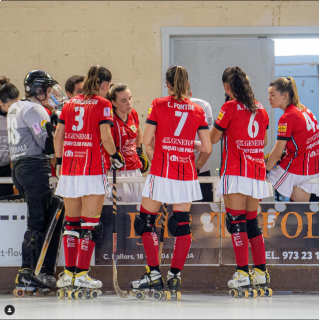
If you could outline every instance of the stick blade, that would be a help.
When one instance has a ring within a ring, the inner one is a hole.
[[[118,284],[117,275],[117,269],[115,264],[113,261],[113,284],[116,294],[122,298],[127,298],[128,294],[127,291],[125,291],[121,290]]]

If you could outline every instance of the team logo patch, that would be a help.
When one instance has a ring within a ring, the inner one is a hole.
[[[40,125],[43,130],[46,130],[46,125],[47,121],[46,120],[42,120]]]
[[[135,125],[133,125],[129,128],[135,133],[137,130],[137,129]]]
[[[278,132],[285,133],[287,130],[287,126],[285,125],[281,126],[278,126]]]
[[[110,117],[111,113],[111,108],[110,107],[106,107],[105,109],[104,107],[104,117]]]
[[[152,105],[149,109],[148,114],[149,116],[151,114],[153,106]]]
[[[113,108],[111,111],[111,117],[113,117]]]
[[[222,119],[224,115],[220,110],[218,117],[219,120],[223,120]]]
[[[39,122],[37,122],[33,124],[32,126],[33,132],[34,130],[35,135],[39,135],[42,131],[41,126]]]

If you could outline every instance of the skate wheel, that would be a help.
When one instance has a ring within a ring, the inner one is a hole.
[[[64,293],[63,290],[57,290],[56,295],[56,296],[58,299],[62,299],[64,297]]]
[[[17,289],[14,289],[13,291],[13,295],[16,296],[16,293]]]
[[[24,290],[22,289],[16,289],[16,297],[20,297],[24,296]]]
[[[33,292],[31,291],[27,291],[27,295],[29,296],[33,296]]]
[[[68,291],[68,299],[75,299],[75,292],[73,291]]]
[[[160,300],[162,297],[162,293],[159,291],[155,291],[153,294],[153,298],[157,300]]]
[[[265,295],[265,291],[263,289],[259,288],[258,290],[257,288],[257,294],[259,297],[263,297]]]
[[[90,298],[93,299],[97,298],[98,294],[99,293],[95,290],[94,290],[90,292]]]
[[[272,289],[268,288],[265,292],[265,295],[269,297],[270,297],[274,294],[273,293]]]
[[[165,290],[164,295],[165,300],[171,300],[171,293],[167,291],[166,292]]]
[[[242,291],[241,292],[241,297],[244,298],[248,298],[249,294],[248,290],[244,290]]]
[[[37,290],[36,293],[36,297],[40,297],[44,295],[43,294],[42,290]]]
[[[83,297],[83,292],[81,291],[76,291],[75,294],[75,299],[78,300],[82,299]]]
[[[238,297],[238,290],[235,289],[231,289],[229,292],[230,296],[234,298]]]
[[[90,291],[86,291],[85,290],[84,295],[86,299],[91,299],[90,295]]]
[[[177,292],[176,295],[176,299],[177,301],[181,301],[181,292]]]
[[[135,297],[140,300],[143,300],[145,297],[145,293],[143,291],[139,291],[135,293]]]
[[[251,297],[256,298],[257,298],[257,290],[253,289],[252,289],[251,293]]]

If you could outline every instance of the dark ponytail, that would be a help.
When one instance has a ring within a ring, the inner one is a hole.
[[[167,70],[166,75],[166,81],[170,83],[172,90],[174,94],[174,98],[177,100],[184,100],[187,94],[189,84],[188,79],[188,75],[187,71],[184,67],[180,66],[177,66],[173,65]]]
[[[98,65],[93,65],[89,70],[84,80],[83,91],[84,96],[89,97],[90,97],[95,94],[98,94],[100,84],[105,81],[109,83],[112,79],[112,75],[110,71],[106,68],[105,67],[101,67]]]
[[[255,97],[250,85],[249,80],[245,72],[241,68],[237,67],[230,68],[226,68],[224,72],[222,78],[223,83],[228,83],[231,91],[235,99],[243,104],[248,108],[250,112],[254,113],[257,109],[255,102]]]
[[[298,109],[302,110],[305,108],[300,102],[297,87],[295,81],[293,77],[288,77],[286,78],[282,77],[276,79],[270,83],[269,87],[273,87],[282,94],[286,92],[289,94],[289,98],[290,100],[289,104],[293,103]]]
[[[10,83],[10,79],[6,78],[7,77],[2,77],[0,80],[0,100],[4,105],[4,103],[8,103],[10,100],[14,100],[18,98],[19,96],[19,90],[14,85]]]

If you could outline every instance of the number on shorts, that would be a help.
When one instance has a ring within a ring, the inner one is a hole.
[[[183,127],[185,124],[186,120],[188,116],[188,112],[175,111],[175,116],[180,117],[181,117],[181,118],[177,127],[175,131],[174,136],[179,136]]]
[[[77,114],[75,117],[75,121],[78,121],[78,126],[73,125],[72,128],[73,131],[80,131],[83,127],[84,108],[82,107],[75,107],[75,111],[77,112],[80,108],[80,112],[78,116]]]

